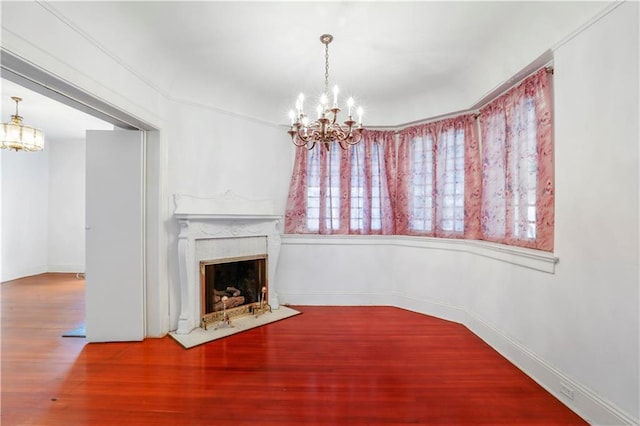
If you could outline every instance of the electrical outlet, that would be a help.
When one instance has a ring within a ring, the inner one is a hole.
[[[560,383],[560,392],[569,398],[570,400],[574,400],[574,390],[568,386],[563,383]]]

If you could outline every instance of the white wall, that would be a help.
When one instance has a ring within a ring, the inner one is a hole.
[[[49,151],[46,147],[43,151],[34,153],[26,152],[4,151],[1,159],[2,163],[2,241],[2,271],[1,282],[46,272],[48,264],[48,165]]]
[[[85,204],[85,140],[72,141],[47,141],[44,151],[35,153],[27,152],[3,151],[2,166],[2,274],[0,282],[46,272],[84,272]]]
[[[556,279],[548,294],[541,294],[540,301],[556,314],[549,319],[545,328],[554,331],[554,346],[568,339],[572,343],[561,356],[552,346],[542,353],[550,362],[561,361],[565,372],[601,394],[638,419],[640,396],[638,392],[639,362],[638,338],[639,218],[639,77],[638,26],[639,6],[638,2],[627,2],[580,35],[556,51],[555,97],[556,119],[556,252],[561,258]]]
[[[169,192],[204,196],[221,193],[229,189],[240,195],[254,199],[274,199],[279,210],[284,211],[294,154],[294,148],[285,129],[275,125],[257,121],[240,116],[225,113],[201,104],[172,101],[170,114],[173,119],[167,128],[169,140],[176,141],[169,146]]]
[[[63,141],[57,140],[49,143],[49,187],[48,196],[49,200],[48,229],[48,272],[84,272],[85,254],[85,140]]]
[[[402,238],[365,240],[344,238],[341,245],[332,239],[284,237],[277,278],[280,303],[339,304],[387,304],[388,297],[380,289],[393,289],[395,305],[462,322],[504,354],[575,411],[596,424],[638,423],[639,413],[639,320],[638,266],[639,252],[638,64],[638,2],[625,3],[555,51],[555,121],[556,221],[555,254],[560,259],[553,274],[474,254],[457,252],[457,246],[443,247],[431,241],[419,245]],[[561,383],[574,391],[573,400],[561,393]]]
[[[202,103],[170,101],[170,114],[173,118],[166,128],[168,139],[172,141],[168,148],[168,194],[185,194],[203,197],[221,194],[231,191],[240,196],[254,200],[267,199],[274,200],[277,211],[284,212],[295,150],[284,128],[248,118],[226,113],[207,106],[202,99]],[[179,312],[179,286],[177,264],[177,221],[171,217],[166,221],[169,234],[168,261],[169,265],[171,329],[176,329]],[[169,200],[169,211],[173,212],[174,204]]]

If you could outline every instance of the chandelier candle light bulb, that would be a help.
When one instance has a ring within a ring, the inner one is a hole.
[[[352,110],[355,101],[351,97],[347,99],[348,113],[347,119],[342,126],[337,120],[340,110],[338,103],[339,88],[336,84],[332,89],[333,99],[332,108],[328,107],[329,100],[328,96],[329,90],[329,63],[328,46],[333,39],[333,35],[325,34],[320,37],[320,41],[325,45],[325,73],[324,90],[319,100],[320,104],[316,108],[317,118],[314,122],[310,122],[303,109],[304,96],[301,92],[295,103],[295,110],[288,112],[291,123],[289,133],[294,144],[298,147],[305,147],[310,150],[314,148],[316,144],[320,143],[324,145],[327,150],[331,150],[331,144],[336,143],[343,149],[347,149],[352,145],[357,144],[362,138],[363,129],[362,124],[363,109],[358,107],[358,126],[353,126],[357,123],[352,119]]]
[[[352,97],[349,97],[347,101],[348,109],[348,117],[351,117],[352,115],[352,109],[354,105],[354,101]]]

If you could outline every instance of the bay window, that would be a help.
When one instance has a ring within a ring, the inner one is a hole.
[[[478,239],[548,251],[553,251],[554,202],[551,80],[547,69],[540,69],[518,85],[481,108],[478,114],[471,113],[405,128],[397,132],[364,130],[362,142],[344,151],[336,143],[328,150],[321,146],[309,151],[303,148],[297,149],[286,212],[285,233],[413,235],[452,238]]]

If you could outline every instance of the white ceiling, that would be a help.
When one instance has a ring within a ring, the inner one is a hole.
[[[330,84],[338,83],[344,91],[365,98],[368,107],[379,109],[415,95],[416,88],[426,94],[444,90],[459,91],[469,98],[468,107],[517,71],[548,49],[554,47],[607,7],[611,2],[545,1],[514,1],[482,2],[478,1],[366,2],[290,2],[153,1],[57,2],[38,2],[38,4],[163,93],[179,97],[188,80],[196,80],[200,85],[223,86],[252,94],[256,101],[282,108],[283,103],[292,104],[299,91],[320,90],[324,77],[324,48],[318,37],[324,33],[334,34],[334,40],[330,47]],[[11,26],[10,16],[26,6],[20,2],[2,2],[3,27]],[[29,101],[25,95],[25,121],[38,118],[28,113]],[[6,121],[5,98],[12,95],[3,89],[3,121]]]

